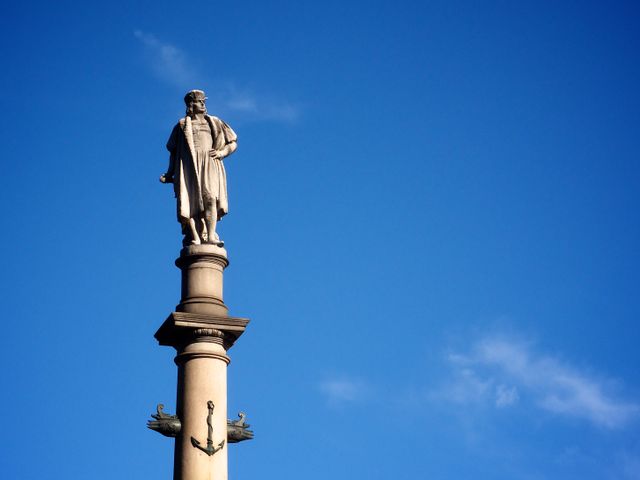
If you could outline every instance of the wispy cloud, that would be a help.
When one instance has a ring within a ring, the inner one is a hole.
[[[165,82],[186,91],[195,88],[204,89],[210,99],[208,105],[214,105],[216,114],[227,115],[235,115],[247,120],[294,122],[299,118],[300,112],[299,106],[270,94],[260,94],[229,81],[213,81],[198,71],[194,62],[185,51],[176,46],[161,40],[154,35],[140,30],[135,30],[134,35],[141,43],[145,49],[148,65],[156,77]]]
[[[217,102],[230,111],[248,115],[259,120],[275,120],[289,122],[293,122],[297,120],[299,116],[299,107],[285,101],[279,100],[266,96],[261,98],[257,95],[247,90],[243,91],[233,86],[228,86],[216,94]]]
[[[325,396],[330,405],[342,405],[357,402],[364,399],[368,389],[367,385],[361,380],[344,377],[327,378],[318,385],[319,389]]]
[[[514,386],[509,387],[505,385],[501,384],[496,387],[495,396],[495,402],[496,406],[500,408],[509,406],[514,404],[518,402],[519,396],[517,388]]]
[[[506,337],[490,337],[477,342],[467,354],[450,354],[447,359],[453,369],[454,379],[441,393],[452,402],[465,403],[490,401],[498,408],[503,408],[516,404],[525,394],[539,408],[555,414],[583,419],[601,427],[612,428],[624,426],[637,416],[640,411],[640,405],[620,399],[611,390],[612,381],[595,377],[554,357],[538,351],[529,343]]]
[[[197,76],[188,61],[185,53],[177,47],[168,43],[163,42],[153,35],[139,30],[135,30],[134,35],[142,44],[145,48],[147,53],[148,63],[155,75],[162,80],[181,88],[188,89],[195,80]]]

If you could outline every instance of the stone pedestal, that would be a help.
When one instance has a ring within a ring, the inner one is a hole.
[[[176,264],[182,271],[181,303],[175,309],[182,312],[209,314],[219,316],[224,316],[228,315],[228,309],[223,301],[223,271],[228,265],[226,249],[212,245],[205,244],[203,245],[194,245],[183,248],[180,257],[176,260]]]
[[[174,480],[228,480],[227,457],[227,366],[230,362],[227,351],[244,331],[250,320],[228,316],[228,310],[223,300],[223,272],[228,264],[225,250],[212,245],[198,245],[183,248],[176,264],[182,271],[182,289],[181,300],[176,309],[165,321],[155,335],[160,344],[174,347],[177,352],[175,362],[178,367],[178,378],[176,413],[183,427],[175,439]],[[209,401],[213,406],[212,412],[209,405]]]

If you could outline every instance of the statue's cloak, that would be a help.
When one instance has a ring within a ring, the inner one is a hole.
[[[201,216],[204,210],[203,194],[210,195],[210,184],[214,186],[212,195],[217,199],[218,211],[218,219],[228,212],[228,199],[226,181],[226,173],[222,160],[210,159],[204,168],[201,164],[202,152],[195,152],[191,118],[187,115],[176,124],[167,143],[167,148],[171,154],[170,164],[173,168],[173,182],[175,195],[177,199],[177,211],[178,221],[185,224],[191,218],[195,219]],[[214,116],[204,115],[210,127],[212,138],[212,149],[221,150],[227,145],[237,141],[237,137],[235,133],[225,122]],[[199,163],[201,168],[196,168]],[[196,161],[197,156],[201,157]]]

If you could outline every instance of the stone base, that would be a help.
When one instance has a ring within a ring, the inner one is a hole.
[[[227,260],[227,252],[225,248],[212,244],[202,244],[198,245],[189,245],[182,248],[180,253],[181,257],[184,257],[192,255],[214,255],[218,256],[223,257]]]
[[[223,317],[228,315],[228,310],[223,300],[223,271],[229,265],[226,249],[210,244],[201,245],[192,245],[184,247],[175,263],[182,270],[181,295],[180,303],[176,307],[177,312],[200,314]]]

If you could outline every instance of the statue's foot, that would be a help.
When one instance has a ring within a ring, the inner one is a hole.
[[[200,245],[201,243],[202,242],[198,239],[195,239],[191,240],[190,244],[193,245]]]
[[[222,247],[224,246],[224,242],[220,239],[219,235],[214,231],[212,235],[209,235],[208,242],[209,243],[217,246]]]
[[[224,241],[223,241],[218,238],[219,239],[212,239],[211,241],[207,241],[204,243],[214,245],[219,247],[223,247],[224,245]]]

